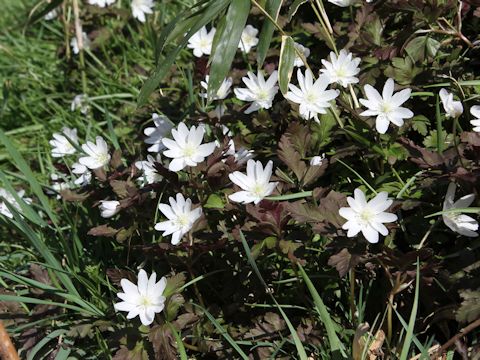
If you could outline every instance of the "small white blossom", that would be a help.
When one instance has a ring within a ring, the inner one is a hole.
[[[319,156],[314,156],[310,161],[310,165],[313,166],[321,166],[323,162],[325,159],[325,154],[323,154]]]
[[[143,175],[139,177],[139,181],[145,184],[150,184],[161,181],[162,177],[157,171],[155,167],[155,162],[161,162],[160,155],[159,153],[155,159],[152,155],[147,155],[147,161],[139,161],[135,162],[136,169],[143,171]]]
[[[111,200],[113,201],[107,200],[102,200],[101,199],[99,208],[101,212],[101,217],[105,218],[109,218],[115,216],[113,215],[117,214],[120,209],[119,207],[120,203],[119,201]]]
[[[455,101],[453,97],[453,94],[448,92],[446,89],[442,88],[439,93],[442,104],[446,113],[446,118],[458,118],[463,112],[463,106],[461,101]]]
[[[354,192],[354,198],[347,196],[347,200],[350,207],[343,207],[339,209],[339,215],[348,220],[341,228],[348,230],[347,237],[354,237],[361,231],[365,238],[371,243],[377,243],[379,239],[379,233],[384,236],[388,235],[388,230],[383,224],[397,221],[397,216],[391,213],[385,212],[392,204],[393,200],[388,199],[388,192],[381,192],[368,202],[366,200],[365,195],[358,187]]]
[[[78,54],[80,52],[80,48],[75,35],[74,37],[72,37],[70,44],[72,48],[72,50],[74,54]],[[86,33],[84,32],[82,32],[83,49],[89,49],[90,47],[91,42]]]
[[[193,125],[189,130],[184,123],[180,123],[177,129],[172,129],[171,133],[174,139],[163,138],[162,141],[165,147],[169,149],[164,151],[163,154],[168,157],[173,159],[170,163],[168,167],[170,171],[180,171],[187,166],[196,167],[198,163],[203,162],[206,157],[212,154],[216,146],[214,142],[203,144],[202,143],[205,131],[203,126],[194,127]]]
[[[132,14],[134,18],[138,19],[141,23],[146,21],[146,14],[151,14],[153,13],[154,1],[152,0],[132,0],[131,6],[132,10]]]
[[[215,96],[214,96],[212,100],[223,100],[229,95],[232,84],[232,78],[230,77],[228,78],[223,80],[223,81]],[[208,90],[208,87],[209,75],[206,75],[205,81],[201,81],[201,85],[203,89]],[[207,93],[201,93],[200,96],[204,98],[207,98]]]
[[[75,154],[76,150],[73,144],[78,145],[77,129],[73,129],[66,127],[64,127],[61,134],[57,133],[53,133],[53,139],[48,142],[53,147],[51,151],[52,157],[62,157],[66,155]]]
[[[44,19],[48,21],[55,19],[58,16],[59,12],[59,8],[55,8],[49,12],[45,15],[44,14]]]
[[[257,37],[258,32],[260,31],[251,25],[247,25],[242,32],[241,37],[241,39],[238,48],[244,52],[245,53],[249,53],[252,47],[254,47],[258,44],[259,40]]]
[[[200,30],[195,33],[188,41],[187,48],[193,49],[193,53],[195,57],[200,57],[203,55],[210,55],[212,47],[213,40],[216,30],[213,26],[209,33],[204,25]]]
[[[154,127],[149,127],[145,128],[144,133],[147,137],[144,142],[151,145],[147,150],[150,152],[159,152],[164,151],[165,147],[162,142],[162,139],[170,134],[170,132],[174,125],[166,116],[153,113],[152,115],[152,119],[154,123]]]
[[[300,44],[295,42],[294,45],[295,49],[303,55],[306,60],[309,57],[310,53],[310,49]],[[305,65],[301,57],[296,53],[296,56],[294,62],[294,66],[298,67],[302,67]]]
[[[411,90],[410,88],[404,89],[393,95],[395,83],[393,79],[389,78],[385,84],[381,95],[377,90],[370,85],[366,84],[364,88],[367,98],[368,99],[360,99],[359,102],[369,109],[359,114],[362,116],[376,116],[376,128],[379,133],[384,134],[388,129],[390,122],[400,127],[404,124],[404,120],[415,116],[411,110],[400,106],[410,98]]]
[[[104,7],[108,6],[114,3],[115,3],[116,0],[88,0],[88,2],[89,4],[98,6],[103,8]]]
[[[83,151],[89,156],[82,157],[79,159],[79,163],[91,169],[97,169],[105,166],[110,162],[111,157],[108,151],[108,146],[104,139],[100,136],[96,136],[96,143],[91,142],[87,140],[87,143],[82,145]]]
[[[57,193],[59,193],[64,190],[70,189],[70,184],[64,181],[63,180],[60,176],[54,173],[50,175],[50,177],[53,182],[51,186],[52,189]],[[61,195],[58,194],[56,197],[57,199],[61,199]]]
[[[15,197],[8,191],[4,188],[0,188],[0,214],[1,214],[9,218],[14,218],[12,213],[6,204],[8,203],[17,210],[21,213],[21,208]],[[24,190],[18,190],[17,193],[18,197],[28,204],[32,203],[32,199],[28,198],[24,198],[25,192]]]
[[[230,174],[229,175],[230,180],[235,184],[239,186],[242,190],[230,195],[229,194],[229,199],[236,202],[245,203],[243,204],[252,203],[257,204],[272,193],[279,182],[269,182],[272,175],[273,162],[269,161],[264,169],[261,162],[250,159],[247,164],[246,174],[236,171]]]
[[[326,90],[329,84],[328,76],[322,75],[314,82],[312,72],[308,69],[305,70],[305,77],[300,68],[297,71],[297,78],[300,88],[293,84],[289,84],[289,91],[285,96],[285,98],[300,105],[299,110],[301,117],[308,120],[313,118],[318,122],[318,114],[326,114],[326,109],[331,106],[330,100],[331,101],[339,95],[339,90]]]
[[[80,112],[85,115],[87,114],[89,110],[88,99],[87,95],[83,94],[79,94],[81,95],[76,95],[72,101],[71,106],[71,112],[76,111],[76,109],[80,109]]]
[[[128,312],[127,319],[132,319],[139,315],[141,323],[145,326],[149,326],[154,320],[155,314],[159,313],[163,310],[166,299],[163,295],[167,284],[167,279],[163,276],[157,283],[155,271],[149,278],[145,270],[141,269],[138,274],[138,281],[136,285],[127,279],[121,279],[120,283],[123,291],[117,294],[122,301],[113,306],[118,311],[123,311]]]
[[[343,7],[347,7],[352,5],[358,0],[329,0],[327,1],[338,6]]]
[[[473,130],[473,131],[478,132],[480,132],[480,105],[473,105],[470,110],[471,114],[475,117],[475,119],[470,121],[471,125],[474,127]]]
[[[352,58],[353,54],[343,49],[340,52],[338,57],[334,52],[330,52],[330,58],[331,62],[322,59],[322,63],[325,68],[320,70],[322,73],[327,74],[330,79],[330,83],[337,83],[346,88],[350,84],[354,84],[359,82],[359,80],[356,76],[360,71],[359,65],[362,59],[358,58]]]
[[[239,88],[233,89],[237,98],[243,101],[252,102],[252,104],[245,110],[245,114],[249,114],[260,109],[267,109],[271,108],[273,100],[278,91],[278,86],[276,86],[278,78],[278,72],[274,71],[266,81],[265,80],[262,72],[258,71],[258,78],[254,73],[250,72],[246,73],[248,77],[241,78],[247,87],[248,88]]]
[[[79,163],[74,163],[72,166],[72,173],[79,176],[78,178],[74,180],[74,184],[81,186],[85,186],[89,184],[90,183],[92,178],[92,174],[85,165],[83,165]]]
[[[176,246],[185,234],[192,229],[193,225],[202,215],[202,208],[198,207],[192,210],[192,202],[190,198],[185,199],[181,193],[178,193],[175,200],[173,197],[168,198],[170,205],[160,203],[158,207],[168,220],[156,224],[154,228],[158,231],[163,231],[162,236],[172,235],[171,243]]]
[[[455,232],[468,237],[477,237],[478,223],[475,219],[459,212],[447,212],[441,215],[446,226]],[[460,209],[469,207],[475,199],[474,193],[466,195],[455,201],[456,186],[453,182],[449,184],[443,205],[443,211],[454,209]]]

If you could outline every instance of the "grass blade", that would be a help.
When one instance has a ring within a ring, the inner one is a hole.
[[[408,356],[413,337],[413,333],[415,322],[417,315],[419,295],[420,266],[418,258],[417,260],[417,265],[416,278],[415,291],[414,300],[407,329],[406,337],[402,347],[402,351],[400,356],[400,360],[406,360]]]
[[[201,306],[196,304],[192,304],[203,311],[209,320],[227,341],[237,352],[241,357],[241,358],[245,360],[249,360],[249,358],[230,335],[226,329],[220,324],[218,322],[208,310],[207,310]]]
[[[268,292],[278,309],[286,323],[291,335],[297,350],[297,352],[301,360],[307,360],[308,358],[304,347],[296,331],[288,317],[274,297],[270,292]],[[246,253],[247,258],[250,264],[258,278],[264,286],[267,291],[268,287],[261,274],[251,254],[251,250],[247,243],[244,234],[240,229],[240,235],[242,243]]]
[[[321,321],[324,325],[326,329],[329,342],[332,353],[334,358],[347,358],[345,347],[338,337],[335,329],[334,324],[331,318],[328,310],[314,286],[310,279],[300,264],[298,264],[299,269],[302,276],[313,299],[317,313],[318,313]]]
[[[24,158],[22,157],[17,149],[4,132],[4,131],[0,129],[0,141],[5,147],[7,151],[12,159],[14,164],[27,180],[29,184],[32,191],[41,203],[43,207],[43,209],[47,214],[53,223],[57,223],[57,218],[55,214],[52,210],[49,203],[48,198],[44,195],[43,190],[41,186],[36,179],[34,174],[31,170]]]
[[[188,360],[188,359],[184,345],[180,335],[175,328],[169,321],[168,324],[168,325],[174,336],[177,344],[178,351],[180,358],[180,360]]]
[[[285,95],[288,90],[288,85],[290,81],[293,71],[296,54],[293,39],[289,36],[282,36],[282,40],[280,53],[279,64],[279,85],[281,92]]]
[[[211,99],[215,96],[223,81],[227,76],[236,53],[238,46],[240,42],[241,36],[246,24],[251,5],[249,0],[235,0],[231,2],[225,17],[222,19],[222,23],[217,30],[213,42],[216,46],[212,50],[212,54],[210,58],[211,65],[208,86],[208,98]]]
[[[271,42],[275,28],[275,24],[270,21],[269,19],[265,19],[260,33],[259,40],[257,48],[257,63],[259,68],[261,68],[266,57],[268,51],[270,47]],[[267,0],[265,7],[265,11],[271,16],[271,18],[277,21],[280,10],[282,4],[282,0]]]

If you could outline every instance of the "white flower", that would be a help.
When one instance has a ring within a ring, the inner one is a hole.
[[[153,145],[148,148],[148,152],[159,152],[165,149],[165,147],[162,142],[162,139],[169,134],[174,125],[166,116],[153,113],[152,115],[152,119],[154,123],[154,127],[145,128],[144,133],[147,137],[144,143]]]
[[[102,200],[101,199],[99,208],[101,212],[101,217],[105,218],[109,218],[115,216],[113,215],[117,214],[120,209],[119,207],[120,203],[119,201],[115,201],[115,200],[111,201],[107,200]]]
[[[323,162],[325,159],[325,154],[323,154],[319,156],[314,156],[310,161],[310,165],[313,166],[321,166]]]
[[[214,36],[216,31],[215,27],[212,27],[209,33],[204,25],[200,30],[195,33],[188,41],[187,48],[193,49],[193,53],[195,57],[200,57],[203,55],[210,55]]]
[[[339,90],[326,90],[329,84],[328,76],[322,75],[314,82],[312,72],[308,69],[305,70],[305,77],[302,73],[301,69],[297,69],[297,78],[300,88],[292,84],[289,84],[290,91],[285,95],[285,98],[295,103],[300,104],[299,111],[301,117],[307,120],[313,118],[318,122],[318,114],[326,114],[326,109],[331,106],[330,100],[331,101],[339,95]]]
[[[376,116],[376,128],[379,133],[384,134],[388,129],[390,122],[400,127],[404,124],[404,119],[413,117],[414,115],[412,111],[400,106],[410,98],[411,89],[407,88],[393,95],[394,89],[394,80],[390,78],[385,83],[381,96],[377,90],[370,85],[366,84],[364,88],[367,98],[368,99],[360,99],[359,102],[369,109],[359,114],[362,116]]]
[[[0,188],[0,214],[1,214],[9,218],[14,218],[12,213],[6,204],[8,203],[17,210],[21,213],[21,208],[15,197],[8,191],[4,188]],[[18,197],[24,201],[25,203],[29,204],[33,201],[29,198],[24,198],[25,192],[24,190],[18,190],[17,193]]]
[[[279,182],[269,182],[272,175],[273,162],[269,161],[264,169],[261,162],[250,159],[247,163],[246,174],[236,171],[229,175],[230,180],[235,184],[239,186],[242,190],[230,195],[229,194],[229,199],[233,201],[243,203],[245,204],[253,202],[257,204],[272,193]]]
[[[55,19],[58,16],[59,12],[59,8],[55,8],[49,12],[45,15],[44,14],[44,19],[48,21]]]
[[[480,105],[475,105],[471,107],[470,111],[471,113],[476,119],[470,121],[471,125],[474,126],[473,131],[478,132],[480,132]]]
[[[79,163],[74,163],[72,166],[72,173],[80,176],[78,178],[74,180],[74,184],[81,186],[83,186],[88,185],[91,181],[92,177],[92,173],[90,172],[86,166]]]
[[[154,228],[158,231],[163,231],[162,236],[172,235],[171,243],[174,245],[178,244],[183,236],[191,230],[194,224],[201,216],[202,212],[202,208],[198,207],[192,210],[192,202],[190,198],[185,199],[181,192],[176,195],[176,200],[172,197],[169,198],[170,205],[160,203],[158,207],[161,212],[166,216],[168,220],[156,224]]]
[[[458,212],[447,212],[441,215],[445,224],[445,225],[455,232],[468,237],[477,237],[478,223],[476,220],[471,217]],[[464,196],[454,202],[456,186],[453,182],[449,184],[443,205],[443,211],[454,209],[460,209],[469,207],[475,199],[475,195],[473,193]]]
[[[154,1],[152,0],[132,0],[131,6],[132,10],[132,14],[134,18],[138,19],[141,22],[145,22],[146,18],[145,14],[151,14],[153,13]]]
[[[51,187],[56,193],[60,193],[62,190],[66,190],[70,188],[70,184],[64,181],[63,180],[60,176],[54,173],[50,175],[50,177],[53,182]],[[55,197],[58,199],[62,198],[61,197],[59,194]]]
[[[82,157],[79,159],[79,163],[91,169],[95,169],[103,167],[109,163],[111,157],[108,151],[108,147],[106,141],[100,136],[96,136],[96,143],[91,142],[87,140],[87,143],[82,145],[83,151],[89,156]]]
[[[460,116],[463,112],[463,106],[461,102],[462,101],[454,101],[453,96],[453,94],[448,92],[446,89],[442,88],[439,93],[442,104],[446,113],[446,118],[456,118]]]
[[[177,129],[172,129],[172,135],[174,140],[166,138],[162,139],[163,144],[169,149],[164,151],[163,154],[168,157],[173,159],[170,163],[168,167],[170,171],[179,171],[188,166],[195,167],[198,163],[203,162],[206,157],[212,154],[215,148],[215,143],[213,142],[202,144],[203,138],[205,131],[203,126],[194,127],[193,125],[189,130],[184,123],[180,123]]]
[[[232,78],[230,77],[228,78],[223,80],[223,81],[215,96],[214,96],[212,100],[223,100],[229,95],[231,86],[232,86]],[[201,87],[208,91],[208,87],[209,75],[206,75],[205,81],[201,81]],[[207,98],[207,93],[201,93],[200,96],[204,98]]]
[[[53,134],[53,139],[48,142],[53,148],[51,151],[52,157],[62,157],[66,155],[74,154],[76,151],[75,147],[72,144],[78,145],[77,129],[72,129],[65,126],[62,130],[62,134],[56,133]]]
[[[302,54],[306,60],[309,57],[310,53],[310,49],[300,44],[295,42],[294,45],[295,49]],[[297,54],[296,55],[294,62],[294,66],[299,67],[301,67],[305,65],[301,57]]]
[[[361,231],[369,243],[377,243],[379,239],[379,233],[384,236],[388,235],[388,230],[382,223],[390,223],[397,220],[397,216],[391,213],[385,212],[393,202],[393,200],[388,200],[388,192],[380,192],[372,199],[367,203],[364,193],[358,187],[354,192],[354,198],[347,196],[347,200],[350,207],[343,207],[339,209],[339,215],[348,220],[341,228],[348,230],[347,237],[354,237]]]
[[[350,84],[358,83],[359,79],[355,76],[360,72],[359,65],[362,59],[358,58],[352,58],[353,54],[343,49],[340,52],[338,57],[334,52],[330,52],[330,58],[331,62],[322,59],[322,63],[326,69],[321,69],[320,71],[328,75],[330,79],[330,83],[337,83],[346,88]]]
[[[338,6],[343,7],[347,7],[354,4],[357,1],[355,0],[329,0],[327,1]]]
[[[85,115],[88,113],[89,108],[87,95],[83,94],[79,94],[81,95],[76,95],[72,101],[71,106],[71,111],[75,111],[76,109],[80,109],[80,112]]]
[[[135,162],[136,168],[143,171],[143,176],[139,177],[139,181],[146,184],[151,184],[160,181],[162,177],[157,171],[155,167],[155,162],[161,162],[160,155],[159,153],[155,159],[152,155],[147,155],[147,161],[139,161]]]
[[[72,48],[72,50],[74,54],[78,54],[80,52],[80,48],[78,44],[76,36],[74,36],[71,40],[70,44]],[[86,33],[84,32],[82,32],[83,49],[89,49],[91,42]]]
[[[116,0],[88,0],[88,3],[92,5],[96,5],[100,7],[105,7],[110,5],[114,3],[115,3]]]
[[[276,86],[278,76],[278,72],[274,71],[270,76],[266,82],[261,71],[258,71],[258,78],[254,73],[250,72],[246,73],[248,77],[241,78],[247,87],[248,88],[239,88],[233,89],[237,98],[243,101],[252,102],[252,104],[245,110],[245,114],[249,114],[260,109],[267,109],[271,108],[273,100],[278,91],[278,86]]]
[[[138,272],[138,285],[136,285],[127,279],[122,279],[120,283],[122,287],[123,292],[118,293],[117,295],[122,301],[114,305],[114,308],[119,311],[124,311],[128,312],[127,319],[131,319],[139,316],[142,324],[145,326],[149,326],[154,320],[155,314],[159,313],[163,310],[166,299],[163,294],[167,284],[167,278],[163,277],[156,283],[156,274],[154,271],[149,279],[146,272],[142,269]]]
[[[247,25],[242,32],[241,37],[241,39],[238,48],[241,50],[245,53],[249,53],[252,47],[256,46],[258,44],[259,40],[257,37],[258,31],[258,29],[257,29],[251,25]]]

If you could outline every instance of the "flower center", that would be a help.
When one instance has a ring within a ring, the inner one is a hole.
[[[189,216],[185,214],[181,214],[179,215],[178,215],[175,221],[175,223],[179,226],[183,228],[189,224]]]
[[[199,43],[201,48],[207,48],[209,45],[209,41],[206,39],[202,38]]]
[[[107,164],[109,160],[108,155],[109,154],[103,153],[99,154],[98,153],[95,157],[95,160],[99,163],[103,164]]]
[[[316,96],[314,92],[308,92],[305,98],[306,102],[311,103],[309,104],[314,104],[316,101]]]
[[[262,184],[256,183],[251,190],[251,192],[255,195],[259,197],[263,197],[265,193],[265,186]]]
[[[188,143],[184,146],[183,153],[184,157],[191,157],[195,154],[196,150],[196,147]]]
[[[258,91],[257,96],[258,100],[261,101],[267,101],[269,99],[269,95],[268,91],[262,89]]]
[[[370,209],[366,208],[359,213],[359,218],[360,222],[366,225],[366,224],[370,223],[373,219],[375,215]]]
[[[140,301],[140,305],[146,307],[151,306],[152,304],[152,302],[151,302],[149,297],[147,296],[141,296]]]
[[[382,102],[381,107],[380,107],[382,112],[387,114],[391,112],[392,111],[392,107],[391,104],[390,104],[386,102]]]
[[[336,73],[337,77],[341,78],[346,76],[347,74],[345,67],[343,65],[339,67],[336,71]]]

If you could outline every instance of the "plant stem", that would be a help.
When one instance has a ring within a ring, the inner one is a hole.
[[[354,268],[350,268],[350,303],[351,315],[352,323],[355,324],[356,322],[356,314],[355,295],[355,281],[356,281]]]
[[[80,13],[79,9],[78,0],[72,0],[73,4],[75,31],[76,38],[79,51],[79,56],[81,71],[82,84],[82,88],[83,94],[87,94],[87,82],[85,68],[84,50],[83,35],[82,27],[80,19]]]

